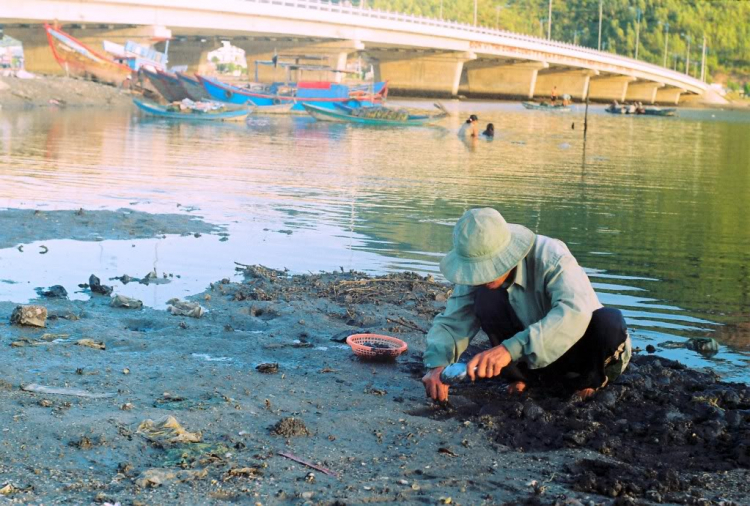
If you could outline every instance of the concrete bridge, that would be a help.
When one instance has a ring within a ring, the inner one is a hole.
[[[269,59],[276,52],[327,56],[331,65],[340,69],[357,59],[373,65],[377,79],[389,80],[391,90],[401,94],[454,96],[535,98],[548,96],[554,86],[560,95],[567,93],[579,100],[589,96],[592,100],[609,101],[639,100],[645,103],[678,103],[684,94],[701,95],[708,89],[706,83],[682,73],[633,59],[570,44],[460,23],[349,6],[317,0],[213,0],[201,3],[172,0],[1,0],[0,19],[6,34],[23,41],[27,70],[43,73],[61,73],[48,48],[41,22],[58,21],[65,31],[98,48],[102,39],[120,42],[129,39],[151,42],[170,30],[173,38],[169,47],[170,65],[187,65],[191,71],[205,71],[207,53],[219,47],[220,40],[228,40],[245,50],[250,69],[256,59]],[[262,67],[261,81],[284,79],[279,68]]]

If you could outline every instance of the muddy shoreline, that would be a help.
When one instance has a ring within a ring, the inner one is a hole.
[[[101,281],[114,287],[113,294],[91,293],[88,301],[41,297],[31,303],[47,308],[46,328],[11,324],[10,317],[18,303],[0,302],[0,384],[2,440],[0,447],[0,504],[225,504],[359,504],[400,502],[410,504],[745,504],[750,494],[750,386],[725,383],[709,372],[692,370],[654,354],[639,353],[625,375],[590,402],[580,403],[558,392],[536,390],[515,398],[506,395],[502,381],[494,380],[453,388],[448,405],[437,405],[426,399],[421,385],[424,332],[444,305],[451,287],[412,273],[372,277],[354,271],[296,275],[264,267],[239,265],[236,280],[221,279],[189,299],[206,311],[200,319],[146,307],[138,309],[111,306],[119,282]],[[102,211],[63,211],[47,214],[51,233],[85,240],[92,234],[108,239],[134,228],[141,234],[221,232],[198,221],[161,215],[92,217]],[[342,341],[347,335],[364,332],[387,334],[407,341],[409,351],[392,362],[361,362]],[[3,238],[4,247],[14,247],[25,232]],[[17,211],[24,220],[40,220],[34,211]],[[488,344],[480,339],[473,352]]]

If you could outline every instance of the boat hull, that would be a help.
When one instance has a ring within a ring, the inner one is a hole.
[[[374,87],[375,95],[369,94],[364,95],[357,90],[351,95],[347,86],[332,84],[331,89],[318,89],[297,87],[295,95],[286,95],[254,91],[224,83],[216,79],[203,76],[197,76],[212,100],[219,101],[241,105],[250,102],[261,108],[268,106],[293,103],[290,112],[304,112],[303,104],[307,103],[321,107],[333,109],[335,104],[350,104],[355,105],[360,103],[369,104],[382,100],[387,88],[386,83],[379,83]]]
[[[117,63],[112,59],[97,52],[71,36],[45,23],[45,29],[50,47],[56,60],[66,72],[66,74],[112,85],[121,86],[128,84],[133,76],[133,72],[128,66]]]
[[[175,72],[176,76],[178,77],[189,96],[189,98],[195,101],[208,100],[211,98],[203,86],[197,78],[188,75],[180,72]]]
[[[250,108],[240,107],[221,112],[180,112],[168,111],[167,108],[158,104],[146,102],[135,98],[133,102],[139,109],[148,115],[161,118],[168,119],[194,121],[242,121],[251,113]]]
[[[533,102],[522,102],[522,106],[527,109],[532,110],[536,110],[556,112],[571,112],[571,107],[562,105],[558,106],[546,105],[540,104]]]
[[[410,116],[405,120],[397,120],[381,118],[371,118],[356,116],[351,114],[351,108],[339,107],[331,109],[310,104],[303,104],[304,109],[315,119],[321,121],[351,123],[365,125],[394,126],[419,126],[433,123],[447,116],[446,113],[431,115]]]

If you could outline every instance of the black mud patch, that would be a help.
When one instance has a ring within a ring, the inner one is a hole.
[[[613,461],[585,460],[569,467],[573,489],[585,492],[593,492],[612,497],[628,496],[656,501],[683,503],[688,500],[690,489],[711,490],[712,480],[705,479],[705,474],[750,468],[750,388],[743,384],[722,384],[714,374],[685,368],[681,363],[653,356],[636,356],[625,374],[613,384],[603,389],[590,401],[575,400],[568,394],[547,390],[534,390],[519,396],[505,394],[504,384],[496,380],[467,387],[462,391],[460,404],[475,404],[480,407],[480,422],[489,429],[493,441],[523,452],[541,452],[575,448],[592,450]]]

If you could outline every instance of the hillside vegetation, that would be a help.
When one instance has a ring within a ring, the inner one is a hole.
[[[722,0],[705,1],[693,0],[602,0],[602,49],[622,55],[634,57],[638,30],[639,32],[638,59],[661,65],[665,62],[665,42],[667,66],[684,72],[689,43],[690,74],[699,77],[703,38],[706,37],[708,82],[713,75],[717,80],[746,84],[750,76],[750,1]],[[547,32],[548,0],[477,0],[478,24],[546,38]],[[599,0],[553,0],[552,39],[597,48],[599,33]],[[442,19],[473,23],[474,5],[473,0],[367,0],[366,5],[373,8],[439,18],[442,10]]]

